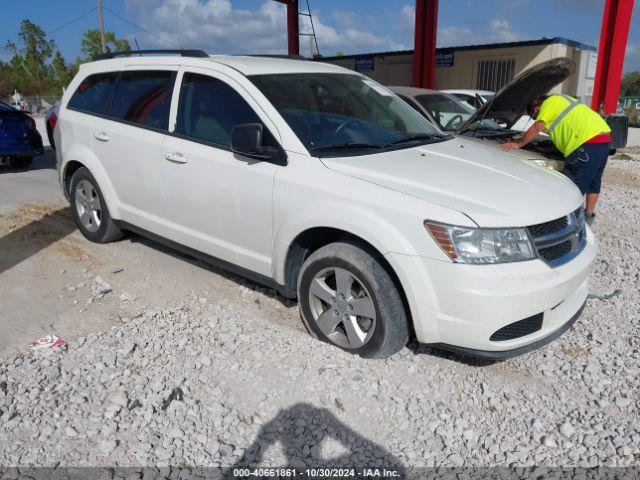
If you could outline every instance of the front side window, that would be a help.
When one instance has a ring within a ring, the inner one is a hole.
[[[358,153],[363,154],[376,150],[413,146],[417,143],[442,141],[448,138],[442,135],[425,119],[387,89],[367,78],[359,75],[326,73],[293,73],[282,74],[257,75],[249,77],[261,92],[269,99],[308,150],[318,156],[341,156],[348,149],[350,154]]]
[[[182,82],[177,118],[176,133],[191,138],[227,147],[231,146],[231,132],[234,126],[249,123],[262,123],[255,112],[236,90],[224,82],[209,76],[192,73],[185,73]]]
[[[116,73],[108,73],[96,74],[86,77],[80,84],[69,101],[68,106],[70,108],[92,113],[103,115],[108,114],[109,106],[112,90],[116,77]]]
[[[167,71],[128,71],[122,73],[115,89],[111,113],[112,117],[146,126],[164,130],[168,129],[169,112],[175,72]]]

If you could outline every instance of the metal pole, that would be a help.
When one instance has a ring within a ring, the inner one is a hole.
[[[436,38],[438,7],[438,0],[416,0],[415,15],[414,49],[413,70],[413,86],[421,88],[435,88],[435,62]]]
[[[634,0],[607,0],[605,4],[598,55],[592,102],[592,108],[598,112],[601,108],[605,114],[613,113],[617,110],[617,106],[628,34],[633,8]]]
[[[104,26],[102,6],[102,0],[97,0],[98,6],[99,28],[100,32],[101,48],[101,53],[106,53],[105,37],[104,30]]]

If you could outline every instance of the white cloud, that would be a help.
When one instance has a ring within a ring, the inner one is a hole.
[[[495,19],[490,22],[491,38],[493,41],[500,42],[511,42],[516,41],[522,38],[521,34],[515,30],[512,26],[507,20],[501,19]]]
[[[286,7],[271,0],[265,0],[258,10],[245,10],[234,8],[230,0],[128,0],[128,7],[137,14],[139,23],[145,28],[166,39],[185,48],[200,48],[212,53],[287,53],[286,21]],[[395,41],[388,35],[381,36],[354,27],[353,16],[349,14],[342,16],[344,20],[340,28],[335,28],[324,23],[320,15],[312,12],[320,52],[325,55],[332,55],[339,50],[346,53],[407,48],[402,44]],[[308,37],[300,36],[301,53],[309,53]],[[301,32],[311,32],[308,17],[301,17]],[[149,37],[144,40],[154,46],[163,45],[158,40]]]

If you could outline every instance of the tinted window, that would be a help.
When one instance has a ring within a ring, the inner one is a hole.
[[[68,107],[99,114],[107,114],[112,90],[116,75],[115,73],[100,74],[91,75],[84,79],[79,86],[68,103]]]
[[[257,115],[241,96],[232,88],[222,81],[207,76],[190,73],[185,73],[181,87],[176,129],[177,133],[197,139],[230,147],[231,130],[235,125],[247,123],[262,123]]]
[[[134,71],[132,72],[124,72],[116,85],[111,112],[112,117],[164,130],[168,129],[168,121],[174,73],[169,71]]]

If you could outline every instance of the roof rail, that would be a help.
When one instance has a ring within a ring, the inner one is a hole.
[[[295,60],[307,60],[307,58],[303,56],[299,55],[289,55],[267,54],[241,54],[244,56],[258,57],[269,58],[288,59]]]
[[[148,54],[170,54],[179,55],[185,57],[191,57],[204,58],[210,56],[202,50],[192,49],[156,49],[154,50],[132,50],[112,52],[102,53],[98,54],[93,57],[94,62],[96,60],[110,59],[118,57],[132,56]]]

